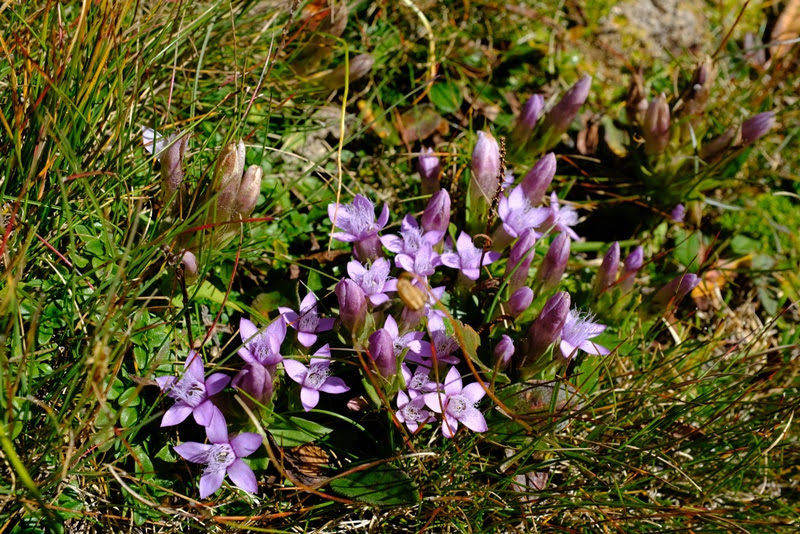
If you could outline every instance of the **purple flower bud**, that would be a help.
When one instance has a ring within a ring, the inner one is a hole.
[[[160,154],[159,159],[161,166],[161,172],[163,184],[163,189],[165,202],[168,202],[180,187],[184,177],[183,164],[184,154],[188,143],[189,135],[183,135],[176,140],[173,136],[167,141],[170,145]]]
[[[421,178],[421,188],[422,194],[426,195],[436,193],[440,188],[440,184],[441,166],[439,158],[434,155],[434,149],[423,147],[417,160],[417,168]]]
[[[508,314],[515,318],[520,315],[529,308],[533,300],[534,294],[532,289],[528,287],[521,287],[512,294],[507,304],[507,308]]]
[[[506,269],[506,275],[508,282],[509,291],[513,293],[522,287],[526,285],[529,272],[529,268],[534,256],[533,248],[536,241],[536,232],[532,229],[527,229],[519,238],[511,248]]]
[[[593,288],[593,293],[598,294],[604,291],[613,285],[617,278],[617,273],[619,268],[620,254],[619,242],[614,242],[605,255],[595,278]]]
[[[341,322],[352,334],[356,335],[363,327],[367,312],[367,302],[365,293],[357,283],[350,279],[343,279],[335,286],[335,292],[338,298],[339,306],[339,314]]]
[[[525,145],[529,139],[544,108],[544,99],[542,95],[536,94],[530,97],[526,102],[516,120],[514,128],[511,134],[511,141],[517,147],[521,147]]]
[[[430,198],[421,218],[421,224],[425,232],[439,232],[446,233],[449,225],[451,204],[448,191],[441,189]]]
[[[471,161],[471,171],[470,195],[474,202],[481,198],[485,199],[486,203],[490,205],[495,195],[500,177],[500,152],[498,143],[490,133],[480,131],[478,134],[478,138],[473,151]]]
[[[197,277],[198,271],[198,265],[196,255],[188,250],[183,252],[181,259],[181,263],[184,271],[184,276],[186,280],[193,279]]]
[[[620,278],[619,285],[623,293],[628,293],[632,290],[636,274],[643,264],[643,246],[638,246],[624,259],[623,272]]]
[[[263,404],[268,403],[273,393],[273,381],[272,376],[266,367],[258,363],[246,363],[245,365],[234,378],[231,384],[232,387],[243,390],[257,401]]]
[[[690,273],[685,273],[672,280],[655,293],[653,300],[653,304],[659,308],[664,309],[672,302],[674,305],[699,284],[701,280],[697,275]]]
[[[645,152],[650,155],[656,155],[664,152],[669,141],[670,119],[670,110],[663,92],[660,96],[651,101],[645,115],[642,134],[645,141]]]
[[[699,155],[703,160],[708,161],[712,160],[721,154],[730,147],[736,136],[736,128],[730,127],[722,134],[704,143],[699,151]]]
[[[368,355],[375,363],[380,373],[383,377],[388,378],[396,374],[397,368],[397,362],[394,351],[394,346],[392,336],[385,329],[381,328],[372,334],[369,338],[369,346]]]
[[[745,121],[742,125],[742,146],[748,146],[763,136],[771,129],[774,124],[774,111],[769,111],[760,113]]]
[[[528,332],[528,345],[527,352],[521,366],[526,363],[533,364],[545,353],[549,346],[556,342],[560,335],[566,321],[570,308],[571,300],[569,294],[565,292],[559,292],[548,300],[537,319],[531,325]]]
[[[215,188],[218,192],[217,201],[217,220],[226,220],[230,219],[237,201],[237,195],[244,169],[245,159],[245,145],[241,139],[237,143],[227,144],[218,157],[215,172]]]
[[[531,169],[525,176],[520,184],[525,195],[531,206],[541,204],[546,192],[554,177],[556,170],[556,156],[551,152],[544,155]]]
[[[240,216],[245,217],[251,213],[256,206],[260,192],[263,171],[261,167],[257,165],[251,165],[245,172],[241,180],[237,193],[234,206],[234,212]]]
[[[571,241],[567,233],[563,232],[557,235],[553,240],[536,274],[536,280],[541,286],[542,291],[548,291],[558,286],[566,268],[570,252]]]
[[[506,367],[509,363],[514,353],[515,349],[513,341],[508,335],[503,334],[497,345],[495,346],[494,353],[495,358],[500,361],[501,367]]]
[[[683,204],[679,203],[672,209],[670,213],[670,217],[673,222],[683,222],[685,214],[685,208]]]
[[[590,75],[585,75],[568,90],[562,98],[550,111],[546,116],[544,120],[544,129],[550,132],[548,135],[551,139],[556,139],[567,130],[572,121],[574,120],[588,96],[592,79]]]

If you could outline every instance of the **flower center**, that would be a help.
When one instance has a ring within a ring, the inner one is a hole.
[[[213,444],[208,453],[207,460],[208,464],[205,470],[205,474],[214,473],[224,470],[233,463],[236,459],[235,453],[229,444]]]
[[[195,407],[203,401],[206,395],[206,391],[204,383],[185,375],[183,378],[175,383],[170,392],[171,396],[183,401],[191,407]]]
[[[462,417],[471,405],[468,399],[464,396],[459,394],[449,397],[447,407],[447,412],[448,412],[455,417],[458,418]]]
[[[300,316],[298,322],[298,331],[312,333],[316,332],[317,327],[319,323],[319,318],[314,308],[310,308],[305,310],[301,310]]]
[[[361,209],[357,206],[352,204],[343,206],[347,213],[346,219],[348,224],[347,230],[352,234],[358,236],[362,236],[372,231],[374,227],[374,211],[371,209]]]
[[[250,343],[250,350],[256,360],[263,365],[269,365],[267,364],[277,363],[277,355],[271,349],[267,340],[262,338],[258,338]]]
[[[404,251],[412,255],[418,251],[421,247],[423,242],[422,237],[422,230],[419,228],[411,228],[401,231],[404,242]]]
[[[330,370],[325,364],[314,364],[310,366],[309,371],[306,377],[304,385],[317,390],[327,379],[330,375]]]
[[[371,270],[364,274],[359,283],[364,291],[369,295],[379,292],[382,289],[384,281],[383,277]]]
[[[422,390],[429,381],[429,377],[424,374],[415,374],[411,379],[408,388],[415,390]]]
[[[406,421],[411,421],[418,422],[424,419],[422,412],[416,405],[412,403],[408,403],[402,408],[403,416]]]

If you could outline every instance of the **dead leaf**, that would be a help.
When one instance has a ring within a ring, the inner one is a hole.
[[[436,132],[446,135],[449,131],[449,126],[445,120],[436,112],[431,104],[422,104],[411,109],[396,117],[397,129],[404,143],[408,145],[418,140],[425,140]]]
[[[789,0],[777,20],[771,34],[771,40],[779,43],[796,39],[800,34],[800,0]],[[770,51],[772,58],[779,59],[787,54],[796,43],[785,43],[771,46]]]

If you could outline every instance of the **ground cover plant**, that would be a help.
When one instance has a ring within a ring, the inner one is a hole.
[[[0,532],[363,531],[505,532],[518,531],[790,531],[798,522],[798,288],[797,71],[798,3],[665,3],[654,13],[647,2],[401,2],[8,2],[0,6],[0,192],[2,196],[0,315]]]

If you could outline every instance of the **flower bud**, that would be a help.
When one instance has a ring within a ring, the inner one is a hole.
[[[273,379],[266,367],[258,363],[247,363],[233,379],[231,383],[232,387],[242,390],[259,402],[265,405],[270,399],[273,392]]]
[[[495,347],[494,352],[495,359],[500,361],[500,366],[505,367],[508,365],[514,353],[515,349],[513,341],[508,335],[503,334],[500,340]]]
[[[559,292],[548,300],[537,319],[531,325],[528,332],[528,343],[527,352],[520,366],[527,364],[533,365],[545,353],[549,346],[556,342],[566,321],[569,312],[571,301],[569,294],[565,292]]]
[[[353,335],[357,334],[363,326],[366,318],[367,310],[367,302],[365,293],[357,283],[347,277],[336,284],[335,290],[339,304],[339,316],[342,323]]]
[[[730,126],[723,134],[708,141],[703,144],[699,152],[700,158],[708,162],[714,159],[730,147],[736,136],[736,129]]]
[[[569,257],[571,242],[569,236],[564,232],[560,232],[553,240],[536,274],[536,280],[541,286],[542,291],[548,291],[558,286],[562,276],[566,268]]]
[[[697,275],[690,273],[686,273],[677,277],[668,283],[655,293],[653,300],[653,305],[658,308],[665,309],[671,302],[675,304],[680,300],[700,283],[700,279]]]
[[[643,264],[643,246],[638,246],[624,259],[623,272],[620,277],[619,286],[623,293],[628,293],[632,290],[636,274]]]
[[[439,158],[434,155],[434,149],[423,147],[417,160],[417,168],[421,178],[421,190],[423,195],[433,194],[440,190],[440,184],[441,166]]]
[[[748,146],[763,136],[771,129],[774,124],[774,112],[770,111],[760,113],[747,120],[742,124],[741,135],[742,146]]]
[[[604,256],[603,260],[594,280],[593,291],[595,295],[599,294],[613,285],[617,278],[617,273],[619,268],[620,254],[620,250],[619,243],[615,241]]]
[[[446,233],[449,225],[451,204],[448,191],[441,189],[430,198],[421,218],[421,225],[425,232],[430,232],[434,231]]]
[[[515,147],[522,148],[530,138],[533,132],[537,122],[542,113],[544,106],[544,99],[542,95],[536,94],[530,97],[526,102],[516,120],[514,128],[511,134],[511,141]]]
[[[183,160],[189,137],[188,135],[184,135],[176,140],[173,136],[168,142],[171,143],[161,153],[159,157],[163,185],[164,199],[167,203],[180,187],[184,177],[183,164]]]
[[[181,262],[183,268],[184,278],[188,284],[196,279],[198,272],[198,263],[195,254],[187,250],[182,253]]]
[[[520,184],[527,199],[531,206],[535,206],[541,203],[549,186],[553,180],[556,170],[556,156],[551,152],[544,155],[530,170],[525,176]]]
[[[385,378],[389,378],[395,374],[397,370],[397,362],[394,353],[394,349],[392,337],[385,329],[381,328],[372,334],[369,338],[369,347],[368,354],[375,363],[381,375]]]
[[[257,203],[260,192],[263,172],[262,168],[257,165],[251,165],[245,172],[238,190],[234,210],[240,216],[245,217],[253,211]]]
[[[218,193],[217,200],[217,220],[226,220],[231,218],[237,199],[237,195],[244,169],[245,157],[245,147],[243,141],[239,139],[238,143],[233,143],[226,146],[219,155],[215,172],[215,189]]]
[[[508,281],[509,292],[513,293],[523,286],[526,286],[529,273],[529,268],[534,256],[533,248],[536,240],[536,234],[533,229],[529,229],[524,232],[512,246],[510,251],[506,269],[506,277]]]
[[[650,155],[656,155],[664,152],[669,141],[670,117],[670,110],[663,92],[659,97],[651,101],[645,115],[642,134],[645,141],[645,152]]]
[[[512,294],[507,304],[507,308],[508,314],[515,318],[520,315],[529,308],[533,300],[534,294],[532,289],[528,287],[521,287]]]
[[[685,208],[683,204],[679,203],[672,209],[670,213],[670,217],[673,222],[683,222],[685,214]]]
[[[567,131],[568,127],[575,118],[588,96],[592,80],[591,76],[585,75],[568,90],[562,98],[550,111],[546,116],[544,120],[544,129],[549,132],[548,137],[553,140],[557,140],[560,135]]]
[[[498,143],[491,134],[482,131],[478,133],[478,138],[473,151],[471,161],[471,168],[472,172],[470,190],[471,197],[476,200],[481,198],[485,199],[486,203],[490,205],[495,195],[500,177],[500,152]]]

